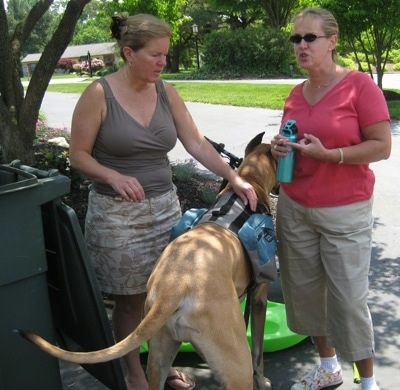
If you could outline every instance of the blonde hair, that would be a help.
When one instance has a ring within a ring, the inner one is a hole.
[[[306,18],[314,19],[318,19],[318,18],[322,21],[321,25],[325,35],[328,37],[330,37],[334,35],[339,36],[339,27],[337,22],[335,18],[331,12],[325,9],[316,7],[308,7],[296,14],[293,19],[294,24],[299,18],[308,19]],[[336,49],[332,49],[332,57],[335,61],[337,55]]]
[[[171,28],[169,24],[152,15],[146,14],[140,14],[129,16],[125,13],[112,15],[112,21],[110,25],[111,33],[112,37],[116,39],[120,52],[122,58],[126,61],[123,51],[123,47],[130,47],[133,51],[137,51],[144,47],[150,40],[158,38],[171,37]]]

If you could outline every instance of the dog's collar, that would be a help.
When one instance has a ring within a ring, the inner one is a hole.
[[[263,203],[258,202],[257,205],[257,207],[255,213],[266,214],[270,214],[270,208]],[[248,205],[247,207],[249,207]]]

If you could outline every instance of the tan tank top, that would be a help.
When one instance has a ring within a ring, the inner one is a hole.
[[[144,127],[125,111],[116,100],[106,79],[102,78],[97,81],[102,85],[105,93],[107,112],[96,139],[93,150],[93,157],[102,165],[115,170],[124,175],[136,177],[144,189],[146,198],[156,197],[165,193],[172,189],[172,173],[170,164],[167,154],[175,146],[177,139],[177,133],[171,112],[167,95],[162,79],[156,82],[157,102],[155,111],[148,128]],[[94,182],[92,188],[103,195],[119,196],[111,187],[105,184]]]

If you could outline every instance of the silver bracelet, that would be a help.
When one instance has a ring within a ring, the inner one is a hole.
[[[344,156],[343,151],[341,148],[338,148],[338,149],[340,156],[340,161],[339,159],[338,164],[343,164],[344,160]]]

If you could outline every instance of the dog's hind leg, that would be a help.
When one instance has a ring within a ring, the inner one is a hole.
[[[218,310],[207,315],[208,320],[204,322],[202,328],[208,331],[194,338],[191,341],[199,355],[205,360],[224,390],[252,390],[253,386],[251,356],[250,350],[246,335],[244,320],[238,302],[231,302],[227,301],[220,304],[212,302]]]
[[[161,328],[161,331],[151,339],[148,341],[149,347],[149,352],[147,364],[147,373],[149,385],[149,390],[164,390],[166,378],[175,358],[179,350],[181,343],[171,338],[169,334]]]
[[[253,379],[253,390],[269,390],[272,388],[270,379],[264,377],[263,347],[267,304],[267,300],[270,283],[262,283],[256,285],[251,295],[251,323],[252,345]]]

